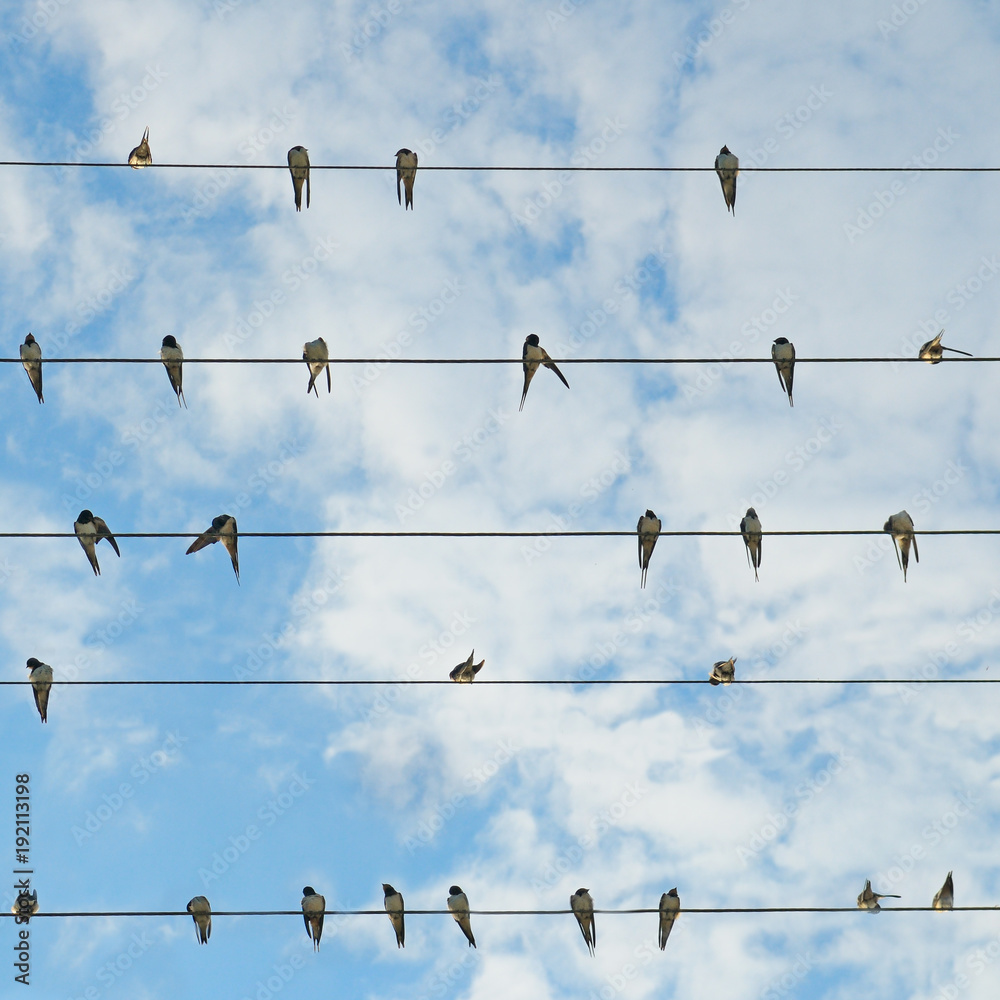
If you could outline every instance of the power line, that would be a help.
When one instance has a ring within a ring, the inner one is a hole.
[[[772,358],[563,358],[555,357],[554,361],[562,365],[613,364],[663,365],[748,364],[776,364]],[[331,358],[326,363],[333,365],[371,364],[390,365],[486,365],[523,364],[523,358]],[[827,357],[823,358],[795,358],[795,364],[850,364],[854,363],[883,364],[929,363],[919,357]],[[183,358],[183,364],[288,364],[301,365],[306,363],[303,358]],[[161,358],[42,358],[43,364],[164,364]],[[980,363],[1000,361],[1000,357],[941,358],[946,363]],[[2,357],[0,363],[23,364],[21,357]]]
[[[456,682],[449,679],[413,679],[409,678],[379,679],[324,678],[301,679],[199,679],[115,679],[93,680],[52,680],[53,686],[236,686],[240,685],[263,686],[400,686],[435,685],[454,686]],[[880,685],[957,684],[1000,684],[1000,678],[910,678],[782,678],[738,679],[729,683],[736,685]],[[475,686],[494,685],[533,685],[537,686],[560,685],[598,685],[682,686],[711,684],[708,679],[618,678],[586,679],[483,679],[476,677]],[[32,686],[29,680],[2,680],[0,686]]]
[[[870,913],[854,906],[836,907],[683,907],[677,912],[690,914],[824,913]],[[75,911],[39,912],[32,915],[31,920],[42,918],[131,917],[191,917],[190,911]],[[507,916],[570,915],[574,912],[569,909],[489,910],[469,909],[470,915],[487,916]],[[246,916],[289,916],[302,917],[302,909],[297,910],[241,911],[212,910],[211,917]],[[330,916],[385,916],[385,909],[349,910],[326,909],[323,914]],[[594,914],[610,915],[658,914],[658,908],[595,909]],[[942,912],[930,906],[911,907],[899,906],[883,907],[880,912]],[[951,912],[986,912],[1000,909],[997,905],[978,906],[954,906]],[[407,909],[404,915],[452,915],[448,909]],[[14,914],[0,913],[0,916],[14,917]]]
[[[301,531],[239,531],[238,538],[513,538],[566,537],[638,537],[635,528],[628,530],[576,530],[492,531]],[[775,537],[843,536],[875,536],[889,534],[883,529],[803,529],[799,530],[770,530],[762,532],[762,536]],[[915,530],[913,534],[919,536],[985,536],[1000,535],[1000,528],[990,529],[959,529]],[[664,530],[659,532],[659,537],[742,537],[739,530]],[[116,539],[135,538],[199,538],[201,532],[114,532]],[[75,532],[0,532],[0,539],[76,538]]]
[[[529,165],[419,165],[419,171],[523,172],[666,173],[698,172],[715,173],[715,166],[591,166]],[[977,173],[1000,172],[1000,167],[986,166],[898,166],[874,167],[852,166],[794,166],[784,167],[741,165],[738,172],[815,173]],[[213,169],[236,170],[289,170],[288,164],[214,163],[154,163],[142,169]],[[27,167],[125,168],[130,164],[122,162],[35,161],[0,161],[0,166]],[[312,171],[396,171],[396,164],[309,164]]]

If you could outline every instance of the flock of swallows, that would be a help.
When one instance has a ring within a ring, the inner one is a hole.
[[[304,886],[301,907],[307,936],[312,940],[314,950],[319,950],[326,909],[326,898],[310,886]],[[593,900],[588,889],[580,888],[570,896],[570,908],[577,921],[590,954],[594,956],[596,947],[596,929]],[[394,930],[398,949],[405,947],[405,908],[402,894],[388,883],[383,883],[384,907]],[[469,899],[458,885],[451,885],[446,907],[458,924],[470,947],[477,947],[471,926]],[[658,910],[658,942],[663,951],[680,910],[680,901],[676,887],[661,895]],[[210,902],[204,895],[197,895],[188,902],[186,910],[191,914],[196,927],[196,937],[200,944],[206,944],[211,936],[212,914]],[[11,910],[20,922],[27,922],[38,910],[37,890],[19,894]],[[857,896],[857,908],[875,913],[881,910],[879,900],[883,898],[901,898],[894,894],[879,894],[872,890],[870,880],[866,880],[864,890]],[[951,910],[954,904],[953,872],[949,871],[943,885],[933,898],[932,907],[936,910]]]

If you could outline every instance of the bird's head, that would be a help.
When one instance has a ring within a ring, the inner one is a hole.
[[[29,346],[35,343],[35,339],[30,331],[24,342],[25,346]]]
[[[171,335],[168,335],[163,338],[161,347],[175,348],[178,346],[175,338]]]
[[[532,346],[539,347],[539,337],[535,334],[529,334],[526,338],[525,343]]]
[[[726,144],[720,149],[720,155],[731,155],[731,152]]]
[[[89,523],[93,521],[94,514],[88,509],[83,509],[80,513],[77,519],[78,523]]]
[[[315,889],[310,886],[305,886],[302,890],[303,896],[307,896],[316,895]]]
[[[462,889],[456,885],[452,885],[449,889],[449,894],[453,896],[462,893]]]
[[[32,657],[27,660],[26,665],[27,669],[32,670],[43,665],[37,658]]]
[[[383,882],[382,886],[385,896],[389,896],[395,894],[396,890],[389,884]]]

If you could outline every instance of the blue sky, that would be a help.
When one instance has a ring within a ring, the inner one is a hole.
[[[675,885],[685,906],[852,905],[865,880],[923,906],[954,869],[958,906],[998,902],[996,694],[989,687],[428,687],[475,649],[489,678],[707,677],[713,661],[737,655],[737,677],[990,677],[1000,593],[990,538],[925,537],[905,585],[886,537],[767,538],[757,585],[738,538],[660,539],[642,592],[633,539],[243,539],[238,586],[221,545],[185,557],[185,539],[121,539],[122,559],[102,544],[97,579],[74,538],[0,542],[0,652],[14,681],[31,655],[53,665],[56,679],[395,678],[397,686],[377,687],[55,687],[43,728],[26,687],[3,689],[6,777],[31,772],[35,880],[42,910],[179,910],[200,893],[218,910],[295,909],[307,883],[341,909],[381,908],[385,880],[414,908],[440,908],[456,882],[476,909],[560,909],[581,885],[606,909],[652,906]],[[169,333],[190,357],[293,357],[320,335],[335,357],[516,357],[532,331],[555,357],[767,356],[772,339],[787,335],[801,356],[910,356],[942,326],[954,347],[992,357],[1000,291],[996,185],[987,174],[743,174],[733,219],[713,174],[418,172],[412,213],[397,206],[392,172],[314,171],[311,207],[297,214],[285,171],[5,169],[0,194],[0,331],[7,358],[32,330],[46,357],[154,357]],[[45,0],[5,10],[0,158],[122,163],[148,124],[155,163],[280,164],[297,143],[318,163],[391,164],[398,147],[418,150],[422,164],[709,165],[724,142],[749,166],[995,166],[1000,19],[987,3],[677,3],[445,4],[82,3]],[[988,365],[799,366],[792,410],[769,366],[564,366],[571,390],[541,370],[521,413],[518,366],[334,366],[333,393],[307,397],[305,366],[187,366],[181,411],[160,365],[47,365],[41,407],[19,365],[2,365],[0,511],[8,531],[67,531],[85,506],[118,531],[203,531],[224,510],[246,531],[630,529],[648,506],[672,529],[732,530],[751,501],[766,529],[876,528],[904,507],[920,529],[993,527],[1000,477],[999,404]],[[42,998],[302,995],[335,982],[353,997],[656,996],[846,998],[864,989],[885,998],[995,997],[997,929],[985,913],[682,915],[662,955],[651,916],[600,916],[596,958],[589,957],[572,917],[474,917],[475,953],[447,916],[412,916],[402,952],[384,915],[330,919],[316,956],[297,917],[219,917],[202,949],[188,917],[36,920],[31,926],[32,983]]]

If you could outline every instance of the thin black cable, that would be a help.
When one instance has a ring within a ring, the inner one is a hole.
[[[226,686],[232,685],[279,686],[311,685],[320,686],[350,686],[455,685],[451,679],[412,679],[408,678],[382,679],[200,679],[149,679],[53,680],[52,685],[75,686]],[[1000,684],[1000,677],[990,678],[849,678],[845,679],[825,678],[789,678],[739,679],[729,683],[737,685],[874,685],[915,684]],[[639,679],[617,678],[591,679],[477,679],[474,686],[495,685],[626,685],[665,686],[703,685],[712,683],[707,679]],[[1,680],[0,686],[31,686],[30,680]]]
[[[715,173],[715,166],[590,166],[530,165],[421,165],[417,168],[422,171],[523,172],[582,172],[607,173],[630,172],[663,173],[698,172]],[[977,173],[1000,172],[1000,167],[982,166],[941,166],[837,167],[793,166],[785,167],[739,166],[740,173],[759,172],[792,173],[932,173]],[[289,170],[288,164],[272,164],[154,163],[142,169],[172,169]],[[0,161],[0,166],[106,168],[125,168],[131,166],[124,162],[32,161]],[[310,164],[310,170],[374,171],[396,171],[396,164]]]
[[[775,364],[772,358],[556,358],[555,363],[569,365],[606,364],[694,365],[715,364]],[[329,358],[327,363],[331,365],[374,364],[417,365],[484,365],[523,364],[523,358]],[[836,364],[865,363],[882,364],[915,363],[928,364],[926,360],[916,357],[899,358],[889,357],[828,357],[824,358],[795,358],[795,364]],[[305,364],[303,358],[184,358],[184,364]],[[160,358],[42,358],[43,364],[164,364]],[[979,363],[1000,361],[1000,357],[945,357],[942,361],[952,363]],[[2,357],[0,363],[21,364],[21,357]]]
[[[677,912],[689,914],[827,913],[871,912],[852,906],[838,907],[683,907]],[[190,911],[76,911],[40,912],[31,915],[31,921],[39,918],[124,917],[191,917]],[[574,912],[568,909],[495,910],[470,909],[470,915],[486,916],[569,915]],[[244,916],[289,916],[302,917],[302,909],[296,910],[238,911],[212,910],[211,917]],[[658,908],[595,909],[593,913],[607,915],[657,914]],[[323,914],[332,916],[385,915],[385,909],[351,910],[326,909]],[[903,912],[941,912],[930,906],[912,907],[895,906],[881,908],[882,913]],[[999,910],[1000,905],[954,906],[951,912],[982,912]],[[448,909],[405,909],[405,915],[452,915]],[[0,913],[14,918],[15,914]]]

